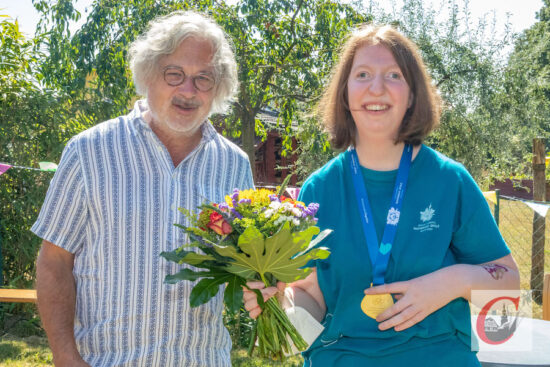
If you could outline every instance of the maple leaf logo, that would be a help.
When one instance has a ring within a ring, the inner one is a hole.
[[[435,210],[431,207],[431,203],[430,206],[423,211],[420,212],[420,218],[422,222],[426,222],[432,219],[435,213]]]

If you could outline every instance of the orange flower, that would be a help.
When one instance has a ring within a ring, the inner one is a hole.
[[[217,212],[213,211],[210,215],[210,221],[207,225],[207,227],[211,229],[215,232],[220,235],[226,235],[232,233],[232,229],[231,225]]]

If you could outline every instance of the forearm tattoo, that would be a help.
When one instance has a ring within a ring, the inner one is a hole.
[[[489,264],[481,266],[496,280],[503,278],[505,272],[508,272],[508,269],[506,267],[496,264]]]

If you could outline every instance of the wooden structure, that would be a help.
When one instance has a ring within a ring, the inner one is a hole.
[[[544,272],[545,234],[545,225],[546,221],[544,216],[542,216],[535,211],[533,216],[532,239],[531,266],[531,272],[530,287],[533,292],[533,298],[536,303],[542,304],[542,295]],[[533,200],[538,201],[545,201],[546,195],[545,164],[545,140],[541,138],[537,138],[533,140],[533,159],[532,163],[533,173]]]
[[[545,320],[550,321],[550,272],[549,274],[545,274],[544,278],[543,295],[543,300],[542,304],[543,308],[543,320]]]
[[[297,158],[295,154],[288,154],[283,157],[282,139],[277,131],[273,130],[268,132],[266,140],[257,143],[255,149],[256,154],[255,167],[256,174],[254,178],[254,183],[261,185],[271,185],[275,186],[282,183],[286,176],[292,172],[292,168]],[[292,138],[292,150],[294,151],[297,146],[296,138]],[[290,185],[296,185],[297,178],[293,176],[290,181]]]
[[[0,302],[9,302],[32,303],[36,303],[37,299],[36,290],[30,289],[0,289]]]

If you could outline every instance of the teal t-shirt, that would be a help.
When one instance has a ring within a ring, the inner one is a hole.
[[[321,243],[330,248],[331,254],[327,259],[316,262],[319,283],[327,306],[327,313],[323,322],[325,330],[304,354],[305,366],[332,366],[371,365],[398,366],[480,366],[470,347],[470,316],[468,302],[463,298],[456,299],[412,327],[399,332],[393,330],[379,331],[377,322],[364,314],[360,308],[363,292],[372,283],[372,267],[360,220],[350,169],[350,152],[343,152],[309,177],[301,189],[299,200],[308,204],[314,202],[319,203],[318,224],[321,229],[331,228],[335,231]],[[457,263],[478,264],[498,259],[510,253],[500,233],[482,193],[464,166],[423,145],[412,164],[395,239],[385,278],[386,283],[409,280]],[[374,171],[361,167],[372,211],[379,242],[383,233],[397,171]]]

